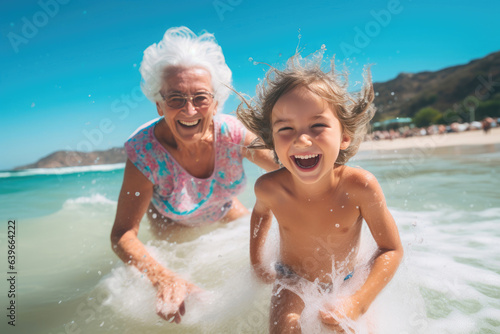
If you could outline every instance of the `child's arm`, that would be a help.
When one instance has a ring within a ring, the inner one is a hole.
[[[266,202],[267,195],[262,182],[262,176],[255,184],[256,203],[252,212],[251,218],[250,239],[250,259],[254,271],[261,280],[266,283],[272,283],[275,279],[275,273],[270,270],[270,268],[266,267],[263,254],[265,242],[272,223],[272,214],[271,210]]]
[[[386,205],[386,201],[381,188],[374,176],[366,171],[360,171],[362,174],[358,183],[355,193],[362,217],[365,219],[373,237],[379,247],[372,260],[372,264],[371,269],[366,281],[361,288],[343,302],[341,308],[344,310],[336,313],[342,317],[346,316],[354,320],[366,312],[370,305],[383,288],[387,285],[394,275],[398,267],[403,256],[403,249],[396,224]],[[332,323],[325,318],[332,318],[322,312],[323,319],[327,322]]]
[[[378,249],[372,260],[372,267],[368,277],[365,283],[353,296],[360,304],[361,312],[364,313],[379,293],[388,283],[394,275],[403,257],[403,249],[396,224],[392,216],[387,207],[385,197],[380,186],[375,178],[371,173],[365,172],[364,178],[367,185],[359,194],[359,198],[361,214],[365,220],[378,247]]]

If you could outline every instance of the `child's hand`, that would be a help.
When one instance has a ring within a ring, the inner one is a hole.
[[[354,321],[358,319],[362,315],[361,308],[358,301],[352,297],[347,297],[334,305],[328,304],[324,306],[323,310],[320,310],[320,317],[323,324],[339,333],[345,333],[345,330],[343,328],[347,327],[345,320],[349,319]],[[352,332],[352,328],[348,327]]]
[[[157,284],[157,296],[156,313],[162,318],[170,322],[181,323],[181,318],[185,313],[185,306],[184,302],[187,296],[190,294],[202,291],[201,289],[193,284],[188,282],[181,278],[176,276],[172,276],[164,280]]]

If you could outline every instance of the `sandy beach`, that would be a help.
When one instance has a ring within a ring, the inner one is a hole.
[[[395,150],[413,148],[433,148],[451,146],[474,145],[481,145],[496,144],[500,143],[500,127],[489,130],[491,131],[487,134],[480,130],[455,133],[449,133],[441,135],[417,136],[419,137],[400,138],[392,140],[365,141],[361,145],[359,151]]]

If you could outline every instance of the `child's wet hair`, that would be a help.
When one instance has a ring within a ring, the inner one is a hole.
[[[330,71],[324,72],[321,68],[321,56],[313,61],[304,61],[298,53],[289,59],[286,69],[281,70],[271,67],[261,84],[257,88],[257,97],[249,101],[244,99],[237,109],[237,117],[250,131],[256,134],[258,138],[251,144],[250,148],[274,150],[271,119],[272,111],[279,98],[298,87],[305,87],[328,103],[331,109],[335,111],[344,132],[351,140],[350,145],[345,149],[340,151],[336,163],[343,164],[356,154],[365,135],[369,122],[374,116],[375,108],[372,103],[374,97],[374,93],[370,69],[367,68],[364,77],[364,83],[361,91],[354,93],[347,92],[348,82],[346,71],[336,74],[333,57],[330,62]]]

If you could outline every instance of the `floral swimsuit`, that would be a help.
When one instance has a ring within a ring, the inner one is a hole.
[[[214,116],[214,132],[215,160],[214,171],[210,177],[201,179],[190,175],[170,154],[159,142],[154,135],[155,126],[162,118],[146,123],[133,133],[124,145],[128,159],[154,184],[154,191],[151,202],[162,215],[180,224],[188,226],[196,226],[221,220],[231,207],[233,198],[242,192],[246,183],[246,179],[242,163],[242,148],[245,136],[246,130],[233,116],[223,114]]]

